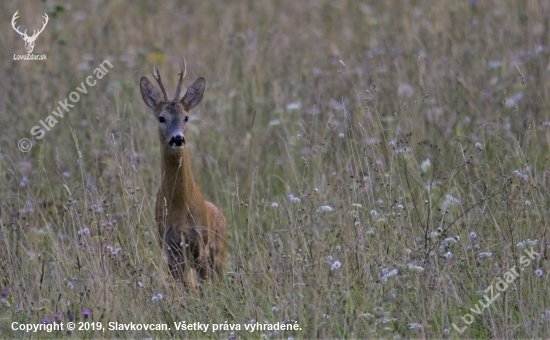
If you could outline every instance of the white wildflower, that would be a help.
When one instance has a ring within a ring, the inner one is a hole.
[[[480,260],[488,257],[492,257],[492,252],[482,252],[478,253],[478,259],[480,259]]]
[[[449,244],[453,244],[457,243],[457,240],[454,238],[450,237],[445,239],[444,239],[441,245],[441,247],[447,247],[451,245]]]
[[[382,281],[385,282],[390,278],[394,276],[398,275],[398,270],[396,269],[394,269],[392,270],[386,274],[382,276]]]
[[[517,246],[518,247],[523,250],[524,249],[530,249],[537,245],[538,244],[538,240],[537,239],[533,240],[529,239],[527,239],[518,243]]]
[[[535,272],[535,273],[538,277],[542,277],[544,274],[543,270],[539,269],[538,268]]]
[[[277,202],[273,202],[271,205],[272,208],[278,208],[278,206],[279,206]]]
[[[77,231],[78,235],[88,235],[90,232],[89,228],[85,227],[87,228],[84,228]]]
[[[325,206],[321,206],[315,211],[319,213],[320,212],[331,212],[335,210],[331,207],[327,205],[323,205]]]
[[[292,194],[291,193],[288,197],[290,201],[290,202],[294,203],[298,203],[300,202],[300,198],[298,197],[296,197]]]
[[[423,173],[427,173],[430,170],[431,166],[431,162],[429,158],[427,159],[426,159],[421,163],[420,167]]]
[[[415,272],[423,272],[424,270],[424,268],[423,267],[411,264],[407,264],[408,271],[409,270]]]
[[[450,252],[448,252],[443,256],[447,259],[451,259],[452,257],[452,253]]]
[[[294,102],[287,104],[286,108],[288,111],[297,110],[301,108],[301,102],[299,101],[295,102]]]
[[[422,327],[423,326],[419,323],[412,323],[410,324],[409,325],[409,329],[421,329]]]
[[[332,264],[331,269],[333,271],[337,270],[341,267],[341,263],[340,261],[336,261]]]

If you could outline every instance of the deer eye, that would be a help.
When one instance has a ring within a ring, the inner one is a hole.
[[[161,123],[165,123],[165,118],[161,116],[160,118],[159,116],[159,122]]]
[[[189,119],[189,116],[186,116],[184,120],[185,120],[186,123]]]

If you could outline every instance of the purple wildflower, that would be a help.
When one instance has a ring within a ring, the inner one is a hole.
[[[51,324],[52,322],[52,320],[51,319],[46,317],[47,318],[43,318],[41,321],[42,324]]]
[[[83,310],[82,313],[83,318],[86,319],[91,316],[91,311],[87,310]]]

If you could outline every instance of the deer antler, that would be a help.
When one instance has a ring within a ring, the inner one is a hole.
[[[37,33],[35,29],[33,35],[31,38],[36,38],[45,28],[49,20],[49,18],[46,13],[44,13],[44,17],[45,21],[43,22],[43,26]]]
[[[48,14],[44,13],[44,17],[45,21],[43,21],[43,26],[39,31],[35,30],[34,29],[33,34],[30,38],[26,33],[27,29],[23,32],[19,31],[19,26],[15,27],[16,25],[16,21],[19,17],[18,14],[18,10],[17,10],[12,18],[12,26],[16,32],[17,31],[21,36],[24,36],[26,41],[27,40],[34,41],[39,34],[44,30],[49,20]]]
[[[155,71],[155,65],[154,63],[152,74],[154,78],[158,83],[160,87],[164,97],[164,101],[167,102],[169,101],[166,89],[164,87],[161,81],[160,73],[158,68],[157,67]]]
[[[19,33],[22,36],[26,35],[26,31],[25,29],[25,33],[19,31],[19,25],[17,28],[15,27],[16,23],[16,20],[19,18],[18,13],[18,9],[13,16],[11,24],[12,24],[13,29]]]
[[[176,91],[175,95],[174,100],[175,101],[179,100],[183,79],[185,77],[186,73],[186,62],[184,56],[183,58],[182,69],[180,74],[179,74],[180,76]]]

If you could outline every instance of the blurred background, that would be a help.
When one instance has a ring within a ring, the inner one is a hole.
[[[0,286],[4,303],[0,304],[0,330],[13,337],[20,334],[11,330],[11,322],[39,322],[43,319],[170,323],[183,320],[207,323],[299,322],[301,332],[221,332],[208,334],[213,338],[396,337],[545,337],[550,335],[547,255],[549,130],[550,4],[544,1],[350,1],[127,1],[76,2],[40,1],[5,1],[0,4],[3,19],[0,34]],[[151,76],[152,65],[157,64],[170,96],[174,94],[182,56],[188,61],[184,88],[201,76],[208,83],[202,103],[191,112],[189,144],[194,175],[206,198],[222,208],[229,223],[229,273],[224,281],[205,286],[201,296],[190,294],[170,278],[153,222],[154,197],[160,182],[160,154],[157,123],[141,98],[138,79]],[[519,261],[527,238],[540,254],[500,298],[468,325],[461,318],[482,298],[484,289]],[[24,40],[9,24],[17,10],[22,32],[41,28],[45,12],[50,20],[35,41],[34,54],[48,57],[43,61],[14,60],[14,55],[26,55]],[[171,331],[110,332],[106,335],[123,337],[196,337],[203,333]],[[63,117],[51,115],[73,91],[80,95]],[[56,121],[40,140],[30,132],[50,115]],[[98,82],[84,93],[77,91],[90,75]],[[33,144],[28,152],[21,152],[17,144],[25,137]],[[112,65],[100,79],[97,69],[106,60]],[[95,337],[104,335],[90,331],[73,335]],[[468,328],[459,334],[451,324]]]

